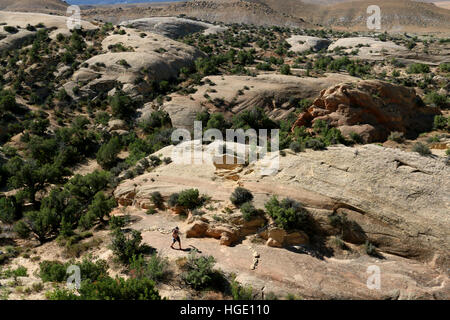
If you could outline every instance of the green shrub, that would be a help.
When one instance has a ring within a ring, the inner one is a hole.
[[[184,190],[178,194],[177,204],[180,206],[185,208],[191,210],[195,209],[199,207],[204,203],[204,199],[203,198],[199,196],[199,191],[196,189],[186,189],[188,190]]]
[[[431,104],[433,104],[441,108],[448,108],[449,106],[449,98],[445,95],[441,95],[435,92],[430,92],[432,93],[428,93],[425,97],[425,101]]]
[[[293,141],[289,146],[289,147],[292,151],[296,153],[304,151],[304,145],[299,142],[295,141]]]
[[[101,111],[99,112],[97,112],[95,118],[96,123],[97,123],[101,124],[105,126],[108,125],[109,119],[110,121],[110,116],[107,112]]]
[[[230,200],[234,205],[239,206],[245,203],[253,200],[253,196],[251,192],[250,191],[246,189],[241,187],[237,187],[233,192],[230,197]]]
[[[21,217],[21,213],[15,200],[15,197],[3,197],[5,198],[0,198],[0,221],[6,224],[11,224],[13,223]]]
[[[423,156],[427,156],[431,155],[431,152],[429,148],[425,144],[418,142],[413,145],[412,150],[414,152],[416,152]]]
[[[15,223],[13,228],[14,232],[16,232],[19,237],[19,238],[26,239],[30,237],[31,231],[27,223],[23,220],[21,220],[16,223]]]
[[[101,259],[97,260],[98,261],[93,261],[92,256],[89,255],[84,257],[80,264],[73,261],[70,262],[66,265],[75,265],[79,266],[80,270],[81,281],[87,281],[94,282],[99,280],[108,275],[108,265],[106,261]]]
[[[309,148],[310,148],[316,151],[320,150],[324,150],[326,147],[325,143],[322,141],[318,139],[307,139],[306,142],[306,147]]]
[[[196,290],[203,289],[211,285],[212,284],[215,272],[213,268],[215,264],[215,260],[213,256],[203,256],[197,257],[196,253],[189,253],[188,260],[185,266],[186,271],[183,272],[182,277],[185,283],[189,285]]]
[[[446,127],[450,127],[450,117],[446,118],[444,116],[440,115],[436,115],[434,118],[434,123],[433,128],[437,130],[441,129],[445,129]]]
[[[88,208],[88,210],[80,219],[80,224],[85,230],[92,228],[94,224],[98,219],[102,224],[106,223],[103,217],[108,217],[112,209],[117,205],[115,199],[112,197],[106,197],[104,193],[100,190],[95,196]]]
[[[430,68],[428,65],[419,63],[414,63],[408,66],[407,72],[411,74],[425,73],[429,73],[430,72]]]
[[[15,269],[8,269],[4,271],[0,270],[0,278],[8,278],[27,277],[28,275],[27,268],[23,266],[19,266]]]
[[[108,276],[106,276],[95,282],[82,282],[78,295],[71,291],[66,289],[56,289],[48,293],[47,298],[51,300],[160,300],[161,298],[157,290],[153,281],[147,278],[137,279],[134,278],[126,279],[116,277],[115,279]]]
[[[67,266],[64,264],[58,261],[44,261],[40,263],[40,270],[39,275],[43,282],[62,282],[66,280],[67,278]]]
[[[120,141],[118,137],[114,137],[107,143],[102,145],[99,150],[96,156],[97,162],[103,167],[101,168],[107,169],[111,168],[116,164],[117,160],[117,156],[120,151],[122,147]]]
[[[0,114],[7,111],[15,112],[17,109],[17,105],[14,93],[12,91],[8,90],[0,90]]]
[[[249,221],[253,219],[252,218],[259,215],[259,211],[255,208],[251,202],[247,202],[243,204],[242,204],[240,208],[240,210],[242,214],[245,221]]]
[[[20,227],[24,228],[28,227],[30,233],[42,244],[49,240],[54,235],[60,224],[60,217],[56,211],[56,210],[46,207],[41,208],[39,211],[35,211],[27,212],[24,220],[25,224],[21,223]],[[22,233],[26,234],[25,229]]]
[[[122,228],[125,226],[125,218],[122,216],[112,216],[109,221],[109,225],[111,230],[117,229],[121,229]]]
[[[4,26],[4,31],[8,32],[9,33],[17,33],[18,31],[19,30],[15,27],[11,26]]]
[[[151,200],[155,207],[160,208],[163,206],[164,201],[162,196],[160,192],[156,191],[151,194]]]
[[[145,277],[152,280],[156,282],[160,282],[164,281],[168,278],[170,274],[169,265],[169,260],[159,254],[153,253],[147,261],[145,261],[144,257],[141,255],[137,257],[133,257],[131,261],[129,269],[132,276],[139,278]]]
[[[264,71],[271,71],[273,70],[270,63],[259,63],[256,65],[256,69]]]
[[[231,294],[233,298],[233,300],[253,300],[253,291],[252,287],[245,287],[240,285],[237,281],[233,279],[231,282]]]
[[[291,70],[289,65],[283,64],[285,65],[282,65],[280,69],[280,73],[283,75],[289,75],[291,74]]]
[[[264,205],[269,215],[274,219],[275,223],[285,230],[296,229],[300,229],[305,231],[309,231],[311,226],[311,218],[307,210],[299,203],[294,200],[287,198],[284,199],[280,202],[275,195]]]
[[[350,132],[349,136],[350,136],[351,139],[354,143],[361,144],[363,143],[363,141],[362,137],[358,134],[354,132]]]
[[[171,194],[168,201],[168,205],[171,207],[175,207],[178,203],[179,193],[175,193]]]
[[[230,124],[226,121],[224,115],[221,113],[213,113],[210,117],[207,123],[205,130],[212,129],[216,129],[222,132],[225,132],[225,130],[230,128]]]
[[[163,111],[155,111],[146,119],[140,122],[139,125],[146,133],[150,133],[154,131],[154,129],[164,127],[170,127],[171,125],[171,120],[169,114]]]
[[[249,110],[246,110],[234,116],[232,121],[233,123],[232,127],[236,129],[252,129],[256,130],[261,129],[275,129],[279,126],[272,120],[268,116],[262,108],[254,108]]]
[[[114,254],[119,261],[124,264],[129,264],[133,256],[137,256],[142,253],[148,250],[148,246],[141,244],[142,240],[141,232],[132,229],[131,233],[126,233],[119,229],[115,229],[112,234],[113,238],[112,237],[111,248]]]
[[[439,65],[440,70],[443,72],[450,72],[450,63],[443,63]]]
[[[375,246],[367,240],[366,241],[364,246],[365,250],[365,251],[368,255],[373,256],[377,256],[377,251]]]
[[[132,117],[135,111],[136,107],[136,106],[132,99],[127,95],[120,91],[110,98],[110,102],[113,116],[118,118],[121,119],[128,119]]]
[[[393,133],[392,131],[388,137],[388,140],[394,141],[398,143],[401,143],[405,141],[404,133],[395,131]]]

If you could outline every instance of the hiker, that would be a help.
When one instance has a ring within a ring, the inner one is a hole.
[[[179,234],[180,234],[179,229],[180,228],[176,227],[172,230],[172,235],[173,241],[171,247],[173,249],[174,249],[173,244],[174,246],[175,242],[178,242],[179,244],[179,248],[181,251],[181,242]]]

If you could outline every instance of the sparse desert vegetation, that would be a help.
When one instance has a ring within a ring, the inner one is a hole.
[[[101,300],[217,299],[238,300],[269,299],[420,299],[447,298],[448,283],[443,280],[448,266],[448,207],[450,164],[449,37],[434,31],[449,22],[434,23],[432,32],[409,32],[361,31],[349,17],[350,32],[332,24],[328,13],[322,25],[302,19],[295,10],[289,13],[271,1],[238,2],[235,7],[250,15],[253,22],[262,11],[271,17],[266,23],[240,23],[220,13],[214,21],[206,21],[191,5],[173,4],[160,10],[143,8],[144,21],[101,21],[104,8],[86,9],[82,28],[68,31],[64,16],[36,14],[25,20],[19,12],[0,15],[0,299]],[[211,161],[180,162],[175,151],[192,149],[190,139],[173,139],[181,127],[186,135],[194,130],[194,120],[202,124],[201,134],[210,136],[194,148]],[[374,262],[382,264],[387,289],[383,292],[367,291],[357,281]],[[268,156],[277,161],[275,170],[264,173],[266,154],[251,162],[246,157],[266,144]],[[67,288],[68,269],[75,266],[81,270],[81,283],[78,289]],[[252,145],[251,130],[278,130],[278,142],[265,135]],[[225,145],[217,137],[237,129],[249,135]],[[182,250],[170,250],[173,228],[179,226]],[[228,5],[215,3],[206,8],[220,11]],[[433,7],[436,17],[446,17],[449,13]],[[56,1],[47,7],[57,11],[65,6]],[[210,150],[223,150],[219,157],[209,155]],[[151,17],[166,12],[174,17]],[[323,288],[308,284],[318,280]],[[133,13],[132,4],[122,10]],[[429,4],[415,4],[422,9]]]

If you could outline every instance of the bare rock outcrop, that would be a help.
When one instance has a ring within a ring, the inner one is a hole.
[[[309,50],[314,51],[319,51],[327,48],[331,44],[331,40],[327,39],[310,36],[294,35],[286,40],[291,46],[290,50],[301,53]]]
[[[320,152],[309,151],[294,155],[289,153],[284,157],[279,157],[279,168],[277,174],[261,176],[261,167],[268,165],[263,160],[228,170],[233,173],[233,180],[223,173],[227,169],[215,167],[214,162],[198,161],[187,162],[176,159],[173,146],[166,147],[154,154],[163,157],[172,157],[173,163],[157,166],[152,171],[123,182],[117,187],[114,194],[119,203],[138,206],[149,201],[152,192],[159,191],[166,198],[172,193],[195,187],[201,193],[208,195],[216,202],[222,203],[221,207],[203,216],[208,218],[208,225],[217,225],[216,217],[241,230],[245,229],[235,218],[243,218],[239,212],[225,213],[213,218],[219,209],[224,211],[231,193],[238,184],[252,191],[256,208],[262,208],[271,195],[293,198],[303,204],[316,220],[324,235],[335,235],[341,233],[331,227],[328,216],[332,214],[346,214],[354,223],[350,231],[343,234],[345,240],[359,245],[369,240],[383,252],[420,260],[430,260],[436,255],[441,263],[448,259],[445,248],[449,247],[450,213],[450,168],[442,158],[423,157],[418,154],[374,145],[366,145],[355,148],[336,146]],[[260,233],[259,226],[254,226],[253,233]],[[290,241],[283,237],[280,244]],[[264,238],[280,239],[268,235]],[[193,143],[187,142],[182,145],[188,145]]]
[[[293,76],[267,74],[254,77],[246,76],[210,76],[204,79],[205,84],[196,87],[197,91],[188,96],[175,93],[170,95],[171,99],[163,104],[162,109],[168,113],[174,127],[192,129],[197,113],[207,109],[210,113],[219,112],[223,113],[226,118],[230,118],[234,115],[257,107],[262,108],[274,120],[284,119],[296,109],[295,101],[302,99],[314,99],[319,96],[320,91],[332,85],[345,81],[356,81],[357,78],[345,75],[329,74],[321,78],[304,78]],[[140,111],[144,115],[150,113],[144,109]],[[148,104],[147,109],[152,107]]]
[[[368,37],[354,37],[350,38],[346,38],[338,39],[328,47],[329,52],[339,48],[341,48],[345,52],[349,53],[354,50],[358,50],[358,57],[362,59],[380,60],[384,59],[386,55],[404,55],[408,53],[408,51],[405,47],[398,45],[391,41],[380,41],[380,40]]]
[[[333,127],[339,128],[344,135],[348,135],[353,132],[359,134],[365,142],[384,142],[392,131],[403,132],[407,138],[414,138],[422,132],[432,129],[434,116],[441,114],[438,108],[426,106],[416,92],[412,89],[382,81],[374,80],[368,80],[355,83],[345,83],[339,84],[322,91],[320,97],[316,99],[310,108],[299,116],[292,129],[302,126],[309,127],[317,120],[323,120]]]
[[[116,34],[106,37],[102,43],[103,48],[106,53],[94,56],[86,61],[87,67],[82,67],[73,74],[71,83],[82,83],[78,95],[92,98],[100,92],[107,92],[114,89],[117,84],[122,84],[124,92],[134,97],[142,96],[146,92],[151,91],[151,85],[146,81],[157,80],[155,81],[166,80],[178,76],[179,70],[183,67],[191,66],[197,58],[202,57],[203,53],[192,47],[154,33],[148,33],[143,38],[138,30],[125,28],[126,34]]]
[[[194,187],[211,198],[212,202],[204,209],[203,215],[191,215],[184,223],[175,218],[182,231],[189,239],[185,240],[218,259],[220,268],[226,272],[238,272],[240,281],[245,284],[251,283],[279,293],[300,292],[306,297],[316,298],[437,299],[448,299],[449,293],[448,267],[450,262],[448,251],[450,240],[450,168],[442,158],[424,157],[414,153],[372,145],[354,147],[333,146],[324,151],[308,151],[296,154],[286,151],[286,156],[280,157],[278,174],[261,176],[260,169],[264,164],[261,160],[233,170],[237,180],[230,180],[221,174],[225,169],[206,162],[179,163],[173,156],[171,164],[162,164],[151,171],[119,184],[114,193],[119,203],[139,207],[150,200],[152,192],[159,191],[166,199],[170,194]],[[285,231],[276,226],[268,219],[252,222],[245,226],[240,212],[229,203],[229,196],[236,186],[241,186],[251,191],[254,196],[253,202],[256,208],[262,209],[267,200],[274,194],[280,199],[288,197],[302,203],[316,221],[320,234],[306,236],[302,230]],[[331,239],[338,235],[350,246],[348,257],[324,255],[314,249],[317,236]],[[381,290],[369,290],[366,285],[368,266],[379,266],[382,273]],[[330,225],[330,215],[345,217],[351,222],[351,229],[344,232]],[[260,257],[257,264],[249,268],[253,258],[247,246],[257,246],[250,239],[260,236],[264,241],[256,247]],[[375,245],[381,257],[370,257],[363,252],[366,241]],[[161,157],[172,157],[175,146],[170,146],[156,152]],[[155,219],[170,219],[170,213],[161,211]],[[217,248],[213,242],[200,239],[205,237],[218,239]]]
[[[0,27],[0,53],[20,48],[28,44],[31,44],[35,39],[38,28],[32,31],[26,29],[27,25],[35,26],[41,23],[46,27],[55,29],[50,33],[50,37],[56,36],[57,33],[63,33],[70,34],[70,31],[67,26],[67,18],[63,16],[59,16],[39,13],[0,11],[0,21],[6,25],[18,28],[17,32],[11,33],[4,31],[4,27]],[[82,27],[86,30],[96,29],[97,27],[91,23],[86,21],[81,21]]]
[[[173,39],[177,39],[193,33],[201,32],[204,34],[214,34],[226,30],[227,28],[208,23],[177,17],[153,17],[149,18],[144,18],[133,20],[124,21],[119,24],[129,28],[133,28],[144,31],[148,31],[162,35]]]

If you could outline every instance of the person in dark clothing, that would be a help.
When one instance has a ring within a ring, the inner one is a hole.
[[[173,249],[174,249],[173,245],[177,242],[179,243],[179,248],[181,251],[181,240],[179,234],[180,234],[178,226],[172,230],[172,235],[173,241],[171,247]]]

